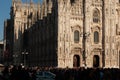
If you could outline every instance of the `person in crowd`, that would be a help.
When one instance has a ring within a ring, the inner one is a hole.
[[[3,76],[5,80],[9,80],[10,76],[9,67],[7,65],[2,72],[2,76]]]

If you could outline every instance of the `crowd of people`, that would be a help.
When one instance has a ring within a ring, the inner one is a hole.
[[[36,71],[37,69],[24,68],[26,67],[23,68],[22,66],[9,66],[11,67],[6,66],[3,71],[1,71],[0,79],[1,78],[0,80],[36,80],[35,73],[36,75]]]
[[[66,69],[54,69],[50,72],[54,72],[52,73],[56,74],[56,79],[54,80],[120,80],[120,70],[118,69],[113,68],[115,69],[112,68],[112,69],[107,68],[109,69],[97,68],[86,68],[88,69],[82,68],[75,68],[69,69],[70,68]]]
[[[35,67],[31,67],[27,68],[29,67],[15,66],[7,66],[3,69],[5,70],[2,70],[0,76],[0,80],[36,80],[36,76],[37,72],[42,71],[47,71],[52,73],[55,74],[55,79],[53,80],[120,80],[120,69],[114,68],[109,69],[111,68],[104,69],[102,68],[83,68],[85,67],[77,68],[45,68]]]

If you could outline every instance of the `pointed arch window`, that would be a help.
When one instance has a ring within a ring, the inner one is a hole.
[[[96,30],[94,33],[94,43],[99,43],[99,34]]]
[[[79,32],[80,31],[76,30],[74,32],[74,42],[77,43],[79,42]]]
[[[93,21],[94,23],[98,23],[100,20],[100,13],[98,9],[95,9],[93,12]]]

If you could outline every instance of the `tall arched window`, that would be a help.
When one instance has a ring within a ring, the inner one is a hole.
[[[94,43],[99,43],[99,34],[96,30],[94,33]]]
[[[78,43],[79,41],[79,32],[80,31],[76,30],[74,32],[74,42]]]
[[[93,21],[94,23],[98,23],[100,20],[100,13],[98,9],[95,9],[93,12]]]

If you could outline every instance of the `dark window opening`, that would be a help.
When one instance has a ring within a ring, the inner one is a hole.
[[[80,67],[80,56],[78,55],[74,55],[73,60],[73,67]]]
[[[79,42],[79,31],[77,30],[75,31],[74,32],[74,42],[77,43]]]
[[[99,34],[96,30],[94,33],[94,43],[99,43]]]
[[[99,56],[98,55],[94,55],[93,60],[93,67],[99,67]]]

